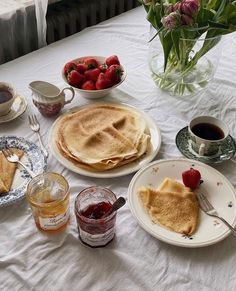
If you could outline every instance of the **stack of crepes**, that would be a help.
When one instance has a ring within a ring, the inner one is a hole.
[[[146,127],[146,123],[142,117],[136,112],[117,105],[105,104],[99,104],[79,109],[73,113],[67,114],[58,121],[55,127],[55,134],[56,144],[61,154],[67,159],[73,162],[76,166],[84,168],[91,171],[103,171],[115,168],[128,163],[137,159],[143,155],[148,151],[150,136]]]
[[[173,231],[181,233],[186,235],[190,235],[194,233],[197,227],[198,222],[198,218],[199,208],[197,198],[195,193],[189,188],[174,180],[169,178],[165,178],[161,184],[158,189],[153,189],[149,187],[143,187],[139,189],[139,196],[141,203],[153,222],[161,225]]]
[[[1,150],[0,152],[0,194],[8,192],[11,188],[11,187],[14,177],[17,165],[16,163],[12,163],[7,160]],[[23,155],[23,151],[20,150],[15,148],[11,148],[11,151],[15,153],[20,159]]]

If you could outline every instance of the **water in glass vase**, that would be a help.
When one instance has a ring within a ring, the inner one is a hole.
[[[206,86],[213,77],[220,57],[220,47],[219,43],[221,37],[217,37],[208,39],[204,38],[194,39],[180,39],[179,46],[180,49],[178,57],[174,48],[171,49],[167,60],[165,64],[164,51],[158,36],[150,42],[149,53],[149,65],[152,77],[157,86],[172,95],[185,97],[196,94],[206,87]]]

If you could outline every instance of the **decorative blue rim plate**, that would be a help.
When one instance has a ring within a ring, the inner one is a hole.
[[[0,139],[0,151],[6,147],[12,147],[20,149],[25,153],[21,160],[23,162],[37,175],[45,171],[47,167],[47,161],[43,154],[41,150],[36,144],[21,137],[11,136],[2,136]],[[11,190],[6,193],[0,194],[0,207],[7,206],[12,204],[24,198],[26,189],[29,182],[31,178],[29,174],[20,166],[19,166],[16,171],[12,185]]]
[[[195,152],[193,150],[191,146],[191,144],[190,135],[188,131],[188,127],[187,126],[183,128],[177,133],[175,141],[178,149],[184,156],[190,159],[198,160],[199,161],[208,164],[218,164],[230,159],[235,155],[236,151],[236,144],[232,136],[229,135],[221,144],[220,149],[218,153],[212,156],[200,156]]]

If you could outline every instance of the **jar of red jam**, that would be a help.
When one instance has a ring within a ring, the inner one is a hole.
[[[115,229],[116,213],[111,211],[112,205],[117,199],[114,193],[110,189],[94,186],[85,189],[80,192],[77,196],[75,202],[75,213],[77,221],[79,236],[82,242],[92,247],[99,247],[107,245],[113,238],[115,233]]]

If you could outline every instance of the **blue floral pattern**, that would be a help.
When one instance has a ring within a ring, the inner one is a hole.
[[[47,166],[47,161],[43,154],[41,150],[36,144],[21,137],[11,136],[4,136],[0,138],[0,150],[1,150],[7,147],[12,148],[17,148],[23,151],[25,156],[27,156],[28,162],[26,165],[36,174],[42,173],[46,170]],[[30,181],[31,177],[24,169],[20,168],[20,176],[23,182],[17,188],[13,189],[6,193],[0,196],[0,207],[9,205],[14,203],[24,198],[27,186],[29,181]]]

